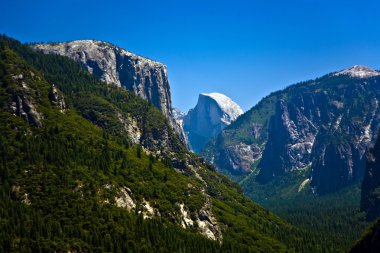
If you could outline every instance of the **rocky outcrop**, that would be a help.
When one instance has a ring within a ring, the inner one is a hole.
[[[127,115],[127,116],[121,112],[116,112],[117,117],[119,121],[122,126],[123,131],[127,134],[133,144],[140,144],[142,133],[142,132],[139,125],[137,121],[132,118],[131,116]]]
[[[37,96],[37,100],[40,94],[29,87],[26,79],[31,79],[34,77],[34,73],[30,72],[31,73],[25,73],[11,76],[16,85],[13,90],[11,99],[8,103],[8,110],[12,112],[15,115],[21,117],[29,123],[29,124],[40,127],[42,126],[42,122],[43,116],[37,109],[37,102],[34,96]]]
[[[210,198],[207,194],[204,195],[206,199],[204,206],[198,211],[191,213],[184,203],[178,204],[180,211],[178,219],[176,219],[173,215],[173,219],[185,229],[190,228],[194,228],[195,224],[200,233],[209,239],[214,240],[222,241],[223,238],[221,228],[212,212],[212,204]],[[148,219],[161,215],[158,209],[152,207],[149,201],[144,199],[138,207],[132,196],[132,191],[127,187],[122,187],[117,191],[114,201],[116,206],[118,207],[127,209],[129,212],[136,211],[136,208],[138,208],[138,213],[142,214],[144,219]],[[108,190],[113,189],[115,186],[108,184],[104,188]],[[104,203],[110,203],[110,200],[105,200]]]
[[[135,210],[136,206],[136,205],[132,197],[132,193],[130,189],[128,187],[124,187],[122,188],[121,188],[115,197],[115,202],[116,206],[123,208],[125,208],[130,212]]]
[[[53,84],[52,84],[50,89],[49,92],[49,99],[54,106],[60,109],[61,112],[64,112],[66,109],[66,105],[63,94],[61,93],[57,87]]]
[[[50,54],[57,54],[69,57],[80,63],[91,73],[107,83],[114,84],[120,87],[124,87],[150,102],[157,107],[167,116],[171,116],[171,99],[170,88],[168,79],[166,66],[160,63],[137,55],[109,43],[93,40],[79,40],[65,43],[39,44],[32,45],[34,49]]]
[[[212,203],[210,198],[207,194],[206,196],[206,200],[205,204],[200,211],[196,214],[196,218],[195,222],[197,223],[199,232],[211,240],[217,240],[221,242],[223,239],[222,232],[220,227],[213,213],[212,212]]]
[[[29,124],[34,125],[39,127],[43,126],[41,121],[43,117],[37,110],[36,107],[27,96],[23,95],[15,95],[12,100],[10,107],[14,114],[21,117],[26,120]]]
[[[217,157],[220,168],[229,168],[229,166],[232,166],[232,170],[230,170],[230,173],[235,174],[241,174],[250,173],[252,169],[252,166],[255,162],[260,160],[262,156],[262,152],[261,148],[257,145],[253,144],[249,145],[244,143],[240,143],[238,144],[225,147]]]
[[[172,113],[173,123],[173,127],[178,134],[180,139],[185,146],[189,148],[190,148],[190,146],[187,134],[185,132],[183,126],[183,121],[186,114],[176,108],[173,108]]]
[[[199,95],[198,101],[196,107],[190,110],[187,115],[183,119],[183,127],[188,136],[189,142],[192,150],[199,153],[210,139],[218,134],[223,129],[234,121],[237,117],[243,113],[243,111],[238,105],[225,95],[217,93],[204,94]]]
[[[214,240],[222,241],[223,239],[221,228],[213,214],[211,210],[211,203],[209,199],[208,199],[203,207],[200,211],[195,213],[191,213],[188,209],[183,203],[179,204],[180,212],[180,224],[184,229],[197,227],[198,231],[203,235],[209,239]]]
[[[375,146],[368,152],[367,156],[365,173],[364,178],[362,183],[361,204],[361,210],[366,212],[368,220],[373,220],[380,217],[380,135],[379,133]]]

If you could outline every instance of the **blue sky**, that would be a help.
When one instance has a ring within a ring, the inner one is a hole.
[[[370,0],[353,1],[315,0],[275,0],[246,1],[240,0],[228,1],[186,0],[86,1],[53,1],[3,0],[0,18],[0,32],[25,42],[68,41],[78,39],[97,39],[111,42],[133,52],[167,64],[171,85],[173,105],[185,111],[195,106],[199,92],[221,92],[230,97],[247,110],[258,102],[263,96],[296,82],[310,79],[357,64],[365,65],[380,70],[380,1]]]

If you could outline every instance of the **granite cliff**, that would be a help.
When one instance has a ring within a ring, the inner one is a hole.
[[[56,54],[69,57],[79,63],[92,74],[109,84],[113,84],[119,87],[123,87],[133,92],[137,95],[153,104],[158,108],[167,116],[171,116],[171,96],[166,65],[135,54],[109,43],[95,40],[77,40],[72,42],[41,44],[34,44],[32,48],[47,54]]]
[[[228,97],[223,94],[217,93],[203,93],[199,95],[197,105],[187,113],[187,115],[183,116],[183,128],[187,135],[191,149],[198,153],[202,150],[206,143],[212,138],[219,134],[221,130],[232,123],[237,117],[243,113],[243,109]]]
[[[241,175],[247,174],[253,171],[258,174],[257,179],[264,184],[276,177],[295,170],[311,169],[310,183],[313,191],[320,193],[332,192],[361,179],[363,175],[365,151],[374,143],[380,123],[380,113],[378,102],[380,98],[380,73],[363,66],[355,66],[348,69],[327,75],[317,79],[293,85],[281,91],[275,92],[266,97],[255,106],[219,134],[217,138],[210,143],[203,152],[204,156],[211,161],[223,172]]]

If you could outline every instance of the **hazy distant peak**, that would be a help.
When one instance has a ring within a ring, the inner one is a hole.
[[[380,75],[380,73],[376,71],[365,66],[357,65],[356,65],[352,67],[336,73],[334,74],[335,76],[344,75],[348,75],[352,77],[361,78],[366,78]]]
[[[183,119],[183,118],[186,114],[183,112],[178,108],[173,108],[172,111],[172,117],[175,119]]]

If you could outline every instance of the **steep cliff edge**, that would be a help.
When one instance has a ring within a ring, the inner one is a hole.
[[[114,84],[120,87],[124,87],[142,98],[147,100],[158,108],[167,116],[171,116],[171,95],[166,66],[160,63],[137,55],[109,43],[93,40],[78,40],[73,42],[42,44],[33,44],[33,48],[48,54],[57,54],[68,57],[80,63],[92,74],[109,84]]]

